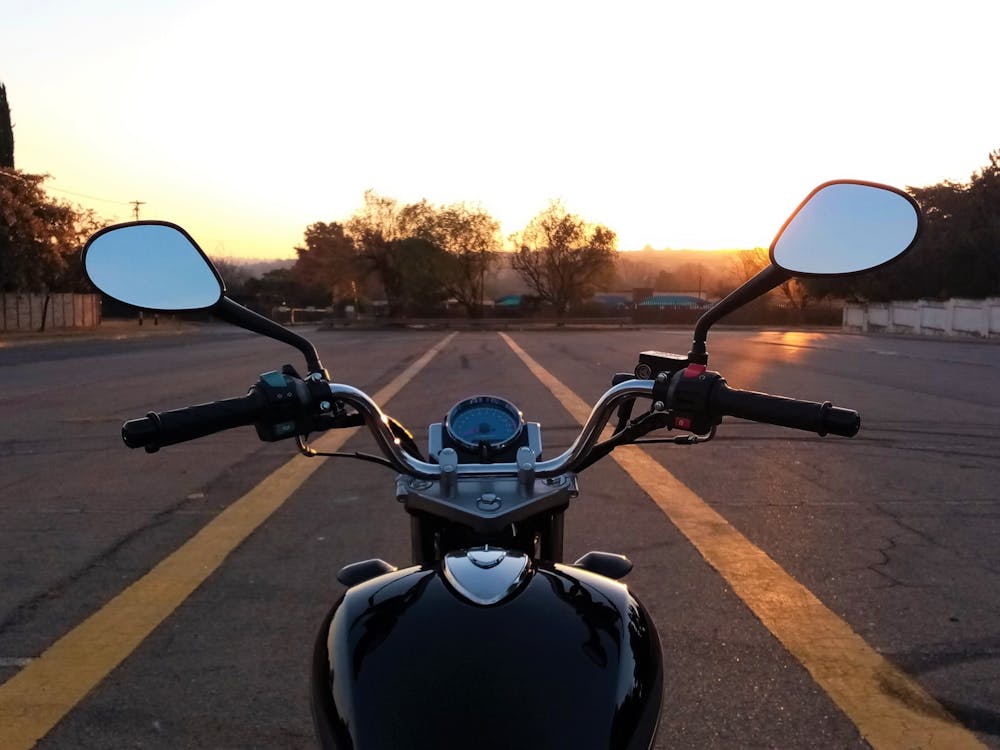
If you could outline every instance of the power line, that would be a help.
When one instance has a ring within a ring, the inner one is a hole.
[[[124,205],[132,205],[135,201],[126,201],[103,198],[55,187],[48,185],[42,186],[42,188],[45,192],[53,191],[73,196],[101,202]],[[27,183],[31,182],[15,172],[5,169],[0,171],[0,176],[4,176]]]
[[[114,200],[112,199],[102,198],[58,188],[48,186],[43,189],[59,192],[65,194],[97,201],[116,204],[131,204],[131,201]]]

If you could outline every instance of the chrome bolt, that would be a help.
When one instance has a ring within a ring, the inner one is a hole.
[[[324,401],[320,403],[320,410],[325,412],[330,410],[331,406],[330,402],[326,401]]]
[[[661,401],[656,401],[653,405],[653,410],[659,412],[665,410],[665,404]]]

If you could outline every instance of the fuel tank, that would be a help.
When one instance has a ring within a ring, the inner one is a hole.
[[[658,635],[646,611],[623,584],[572,565],[536,563],[521,553],[487,547],[452,553],[433,567],[414,567],[381,575],[349,588],[326,618],[315,645],[312,681],[313,717],[323,747],[375,750],[474,748],[550,748],[647,750],[652,744],[658,720],[662,687],[662,669]]]

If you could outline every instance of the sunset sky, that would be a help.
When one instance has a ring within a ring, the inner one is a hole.
[[[347,219],[368,187],[401,200],[478,203],[501,221],[505,235],[518,230],[552,198],[561,198],[569,209],[618,232],[620,248],[728,248],[767,245],[788,214],[816,183],[843,176],[908,186],[967,179],[1000,145],[995,39],[1000,4],[981,0],[790,2],[570,2],[538,0],[401,2],[150,0],[0,0],[0,73],[13,111],[17,168],[50,174],[52,194],[96,209],[109,219],[130,219],[129,200],[143,200],[142,217],[168,219],[184,225],[211,255],[291,257],[308,223]]]

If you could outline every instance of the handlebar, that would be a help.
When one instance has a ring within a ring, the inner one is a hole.
[[[641,397],[652,398],[654,380],[632,380],[612,387],[598,401],[574,443],[562,454],[552,459],[535,463],[535,476],[542,479],[561,475],[573,471],[582,464],[619,404],[626,400]],[[441,477],[442,469],[439,465],[418,460],[403,451],[391,432],[389,419],[367,394],[351,386],[340,384],[330,384],[331,398],[354,407],[362,416],[383,453],[397,471],[418,478],[435,480]],[[509,475],[518,473],[517,463],[495,463],[491,464],[462,464],[457,467],[457,477]]]
[[[575,442],[558,457],[534,464],[534,475],[542,480],[575,471],[588,464],[588,457],[617,408],[640,397],[657,401],[655,409],[678,415],[666,425],[691,428],[693,419],[701,426],[718,424],[725,415],[825,434],[829,433],[849,437],[858,433],[861,419],[857,412],[832,406],[829,402],[819,403],[730,388],[721,376],[694,365],[687,371],[677,372],[672,379],[630,380],[614,385],[598,399]],[[146,418],[127,422],[122,426],[122,436],[128,447],[144,447],[148,452],[230,428],[255,424],[263,440],[291,436],[303,428],[293,422],[281,425],[287,432],[268,436],[260,429],[274,408],[257,385],[246,396],[160,413],[150,412]],[[516,475],[521,467],[516,463],[468,464],[445,467],[416,458],[405,450],[393,432],[393,422],[366,393],[349,385],[325,383],[311,383],[322,390],[324,403],[329,388],[329,402],[352,406],[371,432],[387,461],[397,472],[421,479],[439,480],[445,472],[455,472],[457,477]]]
[[[861,418],[857,411],[835,407],[829,402],[820,403],[789,398],[752,391],[730,388],[723,379],[717,384],[710,397],[710,409],[720,414],[813,432],[821,435],[832,434],[852,438],[860,429]]]
[[[206,436],[223,430],[252,424],[260,418],[266,407],[266,401],[260,392],[253,388],[246,396],[222,400],[159,413],[151,412],[144,418],[125,422],[122,427],[122,437],[126,445],[131,448],[143,447],[148,452],[154,452],[162,447]]]

